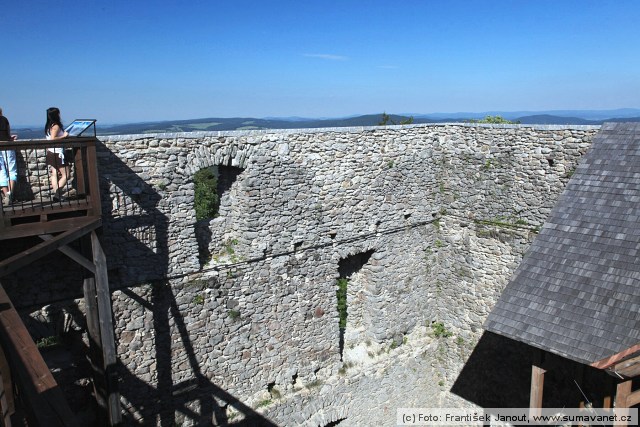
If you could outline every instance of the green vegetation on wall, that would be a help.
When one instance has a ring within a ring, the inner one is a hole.
[[[349,280],[346,278],[340,278],[337,282],[338,288],[336,292],[337,300],[337,305],[339,316],[339,326],[342,331],[346,328],[347,320],[347,287]]]
[[[204,168],[194,174],[194,180],[195,188],[194,201],[196,216],[196,220],[200,220],[218,217],[219,203],[219,196],[217,192],[217,179],[211,168]]]

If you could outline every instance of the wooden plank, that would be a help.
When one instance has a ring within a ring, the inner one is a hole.
[[[111,297],[108,280],[106,257],[95,230],[91,232],[92,251],[97,273],[95,277],[96,279],[96,289],[100,332],[104,361],[104,367],[107,380],[107,389],[108,397],[109,419],[112,426],[121,423],[122,419],[120,403],[120,397],[117,386],[116,367],[117,360],[112,316]]]
[[[0,347],[0,403],[2,422],[4,427],[11,427],[11,416],[15,411],[15,405],[13,393],[13,387],[10,367],[1,346]]]
[[[85,155],[83,154],[85,150],[82,148],[74,148],[74,155],[75,177],[75,184],[76,190],[78,194],[86,194],[86,188],[85,181],[86,179],[85,174],[84,163]]]
[[[42,150],[47,148],[51,148],[64,146],[64,148],[79,148],[89,146],[94,146],[98,138],[90,137],[75,137],[62,140],[25,140],[3,141],[3,150],[18,150],[22,151],[32,149],[37,149]]]
[[[626,399],[626,403],[628,407],[632,407],[640,403],[640,390],[636,390],[635,392],[631,392],[627,397]]]
[[[104,364],[104,360],[102,355],[100,329],[98,314],[97,300],[95,284],[95,279],[92,277],[84,278],[83,287],[86,315],[87,327],[89,338],[89,359],[92,372],[94,392],[99,409],[100,407],[102,419],[108,419],[107,410],[106,387],[105,373],[103,368]]]
[[[97,160],[95,143],[88,145],[86,150],[87,156],[88,179],[89,189],[88,193],[91,197],[90,201],[91,207],[89,211],[89,215],[95,215],[100,216],[102,211],[100,196],[99,179],[98,177]]]
[[[84,267],[95,275],[96,271],[94,264],[82,255],[70,247],[65,245],[59,248],[58,250],[79,264]],[[43,240],[48,241],[53,240],[54,236],[47,234],[38,236]]]
[[[21,391],[22,401],[28,405],[29,412],[38,425],[47,426],[76,426],[75,417],[31,337],[5,291],[0,285],[0,339],[14,375],[14,380]]]
[[[610,375],[606,375],[604,382],[605,395],[603,398],[603,409],[611,409],[613,401],[612,397],[615,392],[614,388],[613,379]]]
[[[544,375],[546,371],[542,368],[532,364],[531,384],[530,395],[530,416],[537,415],[541,414],[543,396],[544,380]]]
[[[94,216],[84,216],[65,219],[59,219],[47,222],[31,223],[10,226],[4,230],[0,231],[0,240],[4,240],[32,236],[62,232],[76,228],[80,228],[93,221],[99,221],[101,224],[101,218]]]
[[[637,356],[623,361],[614,365],[612,369],[617,374],[627,378],[633,378],[640,375],[640,356]]]
[[[38,201],[33,203],[29,202],[18,202],[11,206],[11,209],[4,213],[6,220],[18,218],[27,218],[42,215],[46,215],[87,210],[91,204],[90,197],[88,196],[85,198],[76,199],[74,198],[70,198],[62,202],[54,202],[53,200],[43,199],[42,202]]]
[[[15,271],[48,254],[57,250],[61,247],[99,227],[101,223],[101,219],[83,218],[82,221],[76,221],[77,226],[70,230],[56,236],[52,239],[41,243],[9,258],[0,262],[0,278]],[[49,233],[40,233],[44,235]]]
[[[632,380],[628,380],[618,384],[616,390],[615,405],[616,415],[628,415],[628,407],[627,399],[631,392],[632,386]],[[625,426],[628,424],[625,422],[617,422],[613,425],[620,426]]]

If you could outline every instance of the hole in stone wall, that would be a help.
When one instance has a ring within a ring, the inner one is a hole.
[[[368,251],[349,256],[340,260],[338,267],[339,277],[344,278],[349,278],[355,273],[361,270],[363,266],[367,263],[372,255],[376,251],[372,249]]]
[[[298,374],[297,373],[292,375],[292,379],[291,384],[294,385],[297,383]]]
[[[405,214],[404,215],[404,219],[406,220],[410,218],[411,216],[411,214],[409,213]]]
[[[295,242],[294,245],[294,251],[300,249],[302,246],[303,242]]]
[[[218,215],[219,202],[217,168],[212,167],[202,169],[195,173],[193,178],[194,184],[194,207],[197,221],[195,229],[199,255],[198,255],[200,266],[203,266],[210,258],[209,244],[212,238],[212,234],[209,225],[209,221]]]
[[[554,160],[550,158],[547,159],[549,166],[553,166],[554,164]]]
[[[347,289],[350,277],[361,270],[364,265],[368,262],[375,250],[368,251],[349,256],[340,260],[338,267],[339,277],[337,281],[337,288],[336,292],[337,308],[339,315],[339,328],[340,332],[339,339],[339,348],[341,361],[344,353],[344,339],[347,322],[348,311],[347,308]]]
[[[195,173],[193,177],[194,187],[194,207],[196,215],[196,237],[198,244],[200,265],[202,266],[208,262],[211,257],[209,247],[212,240],[212,234],[210,226],[212,219],[219,217],[224,217],[231,212],[232,204],[232,198],[231,191],[232,186],[244,169],[238,167],[219,165],[204,168]]]
[[[329,423],[324,426],[327,427],[332,427],[340,425],[342,422],[343,421],[344,421],[348,418],[342,418],[337,420],[336,420]]]
[[[221,165],[217,167],[218,175],[218,181],[217,190],[220,200],[220,212],[217,213],[221,216],[226,215],[231,205],[229,198],[231,197],[229,189],[230,190],[233,184],[244,170],[243,168],[231,166],[225,166]]]
[[[272,398],[278,399],[282,396],[280,391],[276,388],[276,383],[274,382],[272,382],[267,385],[267,390],[270,394]]]

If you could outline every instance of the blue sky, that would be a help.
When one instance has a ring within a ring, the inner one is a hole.
[[[75,118],[97,118],[100,124],[210,117],[255,117],[280,116],[331,117],[382,112],[413,113],[507,110],[606,109],[640,106],[640,1],[632,0],[531,0],[349,1],[300,1],[108,0],[58,1],[25,0],[5,2],[2,7],[2,49],[5,53],[1,72],[0,105],[13,125],[43,125],[46,107],[61,107],[65,123]]]

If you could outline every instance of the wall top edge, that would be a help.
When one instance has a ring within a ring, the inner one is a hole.
[[[158,139],[178,138],[191,139],[197,139],[205,137],[219,137],[232,136],[234,137],[277,134],[332,133],[330,132],[351,133],[358,133],[366,131],[394,130],[420,128],[455,126],[460,127],[472,127],[506,129],[558,130],[596,130],[602,127],[599,125],[546,125],[524,124],[489,124],[448,122],[446,123],[435,123],[404,125],[337,127],[280,129],[245,130],[185,132],[171,133],[153,133],[118,135],[98,136],[99,140],[113,142],[123,140],[129,140],[145,138]]]

